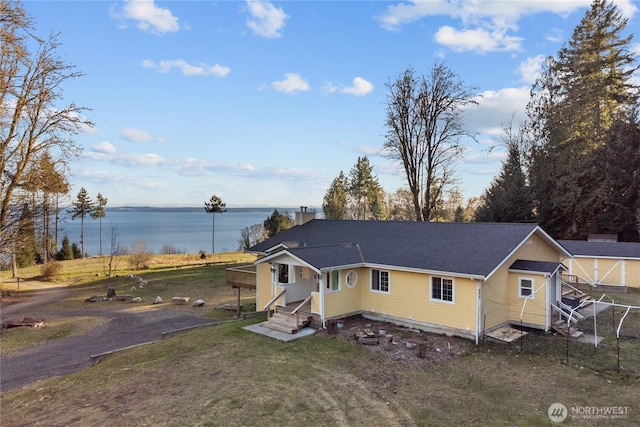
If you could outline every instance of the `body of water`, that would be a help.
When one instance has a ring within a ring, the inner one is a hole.
[[[106,215],[102,219],[102,254],[110,254],[112,229],[116,227],[119,234],[119,246],[131,249],[131,244],[142,239],[153,253],[160,254],[165,245],[169,245],[182,253],[198,253],[201,249],[210,254],[212,250],[212,214],[206,213],[204,208],[166,208],[132,207],[112,208],[106,207],[105,211]],[[252,225],[263,223],[273,212],[275,208],[228,208],[227,212],[215,215],[215,252],[226,252],[238,250],[241,230]],[[99,221],[87,216],[84,220],[85,252],[90,256],[100,255],[100,233]],[[70,241],[80,244],[81,238],[81,222],[79,218],[72,220],[68,218],[60,221],[58,235],[58,248],[62,239],[66,234]],[[295,209],[277,208],[281,212],[287,212],[293,217]]]

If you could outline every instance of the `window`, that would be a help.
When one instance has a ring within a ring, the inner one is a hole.
[[[326,273],[325,276],[325,289],[328,291],[335,291],[340,289],[339,286],[339,270],[333,270],[331,271]]]
[[[278,264],[278,282],[281,283],[289,283],[289,266],[286,264]]]
[[[373,269],[371,276],[371,290],[376,291],[382,292],[389,293],[389,271],[384,271]]]
[[[533,298],[533,283],[534,283],[533,279],[527,278],[520,278],[519,281],[519,296],[523,298],[524,298],[528,297]]]
[[[346,274],[345,279],[347,286],[347,287],[352,288],[357,284],[357,272],[353,270],[351,270]]]
[[[431,299],[434,300],[448,302],[453,302],[453,279],[449,279],[438,277],[432,277],[431,284]]]

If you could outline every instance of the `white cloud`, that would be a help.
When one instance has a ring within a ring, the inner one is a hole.
[[[146,131],[134,128],[123,128],[120,132],[119,136],[124,139],[133,142],[149,142],[153,141],[164,142],[166,139],[153,136],[153,135]]]
[[[461,52],[466,51],[476,51],[480,53],[484,53],[494,51],[511,51],[520,49],[522,38],[513,36],[507,36],[505,28],[496,28],[489,30],[482,28],[457,30],[449,26],[443,26],[438,30],[434,36],[435,42],[449,47],[455,51]]]
[[[116,13],[116,17],[122,17],[126,19],[131,19],[137,22],[136,27],[144,31],[157,34],[161,34],[169,32],[177,32],[180,28],[177,17],[173,16],[172,12],[167,8],[158,7],[153,0],[129,0],[125,2],[121,13]]]
[[[363,96],[368,94],[372,92],[374,88],[373,84],[361,77],[357,77],[353,79],[353,84],[352,86],[341,89],[341,92],[344,93],[351,94],[357,96]]]
[[[383,150],[379,147],[369,146],[360,146],[356,148],[358,152],[370,157],[376,156],[380,156]]]
[[[271,87],[280,92],[291,93],[298,91],[306,91],[310,89],[308,84],[302,77],[295,73],[284,73],[285,79],[280,81],[276,81],[271,84]]]
[[[277,38],[281,37],[281,31],[284,27],[285,21],[288,17],[283,9],[274,7],[270,2],[251,0],[247,0],[247,4],[251,17],[247,19],[247,26],[257,35],[267,38]]]
[[[92,151],[97,153],[108,154],[113,154],[117,153],[115,148],[112,144],[107,141],[104,141],[99,144],[92,147]]]
[[[549,12],[565,16],[581,8],[587,8],[592,0],[556,1],[523,0],[517,1],[488,1],[466,0],[457,1],[445,0],[434,0],[428,1],[412,0],[404,3],[388,6],[384,14],[378,18],[382,27],[388,30],[399,30],[402,26],[429,16],[448,16],[462,21],[465,25],[477,23],[483,20],[491,20],[498,24],[502,20],[507,20],[515,23],[521,16]],[[631,0],[624,0],[625,4]]]
[[[477,50],[481,53],[498,50],[503,51],[520,50],[521,38],[508,34],[508,31],[518,31],[517,21],[524,16],[545,13],[552,13],[562,16],[566,16],[581,9],[585,10],[591,5],[591,0],[553,1],[526,0],[512,1],[444,0],[410,0],[388,6],[378,20],[381,26],[390,31],[399,31],[403,26],[430,16],[445,16],[460,20],[461,24],[460,28],[446,26],[440,27],[434,36],[436,41],[457,51]],[[631,0],[614,0],[624,17],[631,18],[638,10]],[[546,36],[549,40],[558,41],[561,35],[556,32],[552,32]]]
[[[470,106],[465,112],[464,124],[471,130],[480,134],[488,135],[499,140],[503,133],[503,129],[507,123],[513,119],[513,125],[517,126],[526,119],[526,106],[529,100],[529,86],[515,88],[505,88],[498,91],[485,91],[476,98],[478,104]]]
[[[209,76],[224,77],[231,71],[229,67],[221,66],[217,64],[211,66],[206,64],[201,63],[196,65],[192,65],[181,59],[173,60],[162,60],[157,63],[149,59],[145,59],[141,63],[142,66],[146,68],[154,68],[163,73],[167,73],[176,68],[180,70],[184,76]]]
[[[558,43],[562,41],[563,39],[563,34],[562,30],[557,28],[552,28],[545,36],[545,38],[549,41],[550,41],[554,43]]]
[[[613,0],[613,2],[621,12],[624,17],[630,19],[639,11],[637,7],[632,0]]]
[[[521,62],[518,68],[518,72],[521,74],[520,81],[526,83],[533,84],[540,75],[541,67],[545,60],[545,55],[538,55],[534,57],[529,57],[525,60]]]
[[[322,93],[325,94],[329,94],[334,93],[338,91],[338,87],[333,84],[330,82],[324,82],[321,88]]]

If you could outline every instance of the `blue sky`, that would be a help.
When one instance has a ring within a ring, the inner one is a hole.
[[[39,36],[60,32],[58,54],[86,75],[64,84],[64,100],[92,109],[85,114],[97,127],[76,137],[84,152],[70,163],[73,197],[82,186],[94,197],[99,192],[109,199],[109,206],[200,206],[215,193],[229,206],[321,206],[325,191],[341,170],[347,174],[359,156],[367,155],[385,191],[392,192],[404,185],[401,169],[383,155],[386,83],[411,65],[419,74],[427,74],[434,62],[442,60],[469,86],[478,87],[478,104],[464,113],[467,128],[479,133],[479,142],[466,142],[466,150],[456,169],[464,197],[479,196],[498,172],[505,153],[486,151],[499,140],[505,123],[522,121],[529,90],[544,57],[557,53],[587,9],[591,1],[278,1],[26,1],[22,5],[35,20]],[[628,31],[638,25],[638,3],[628,0],[615,1],[629,21]],[[638,38],[633,49],[640,53]]]

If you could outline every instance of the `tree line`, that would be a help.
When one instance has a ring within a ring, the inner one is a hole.
[[[505,145],[508,155],[500,173],[485,192],[475,219],[485,221],[536,221],[555,237],[584,239],[591,233],[615,234],[622,240],[639,241],[640,223],[640,130],[638,103],[640,88],[632,79],[639,67],[632,46],[632,35],[623,35],[628,22],[613,3],[603,0],[594,0],[568,41],[555,56],[546,59],[540,76],[533,85],[527,109],[528,118],[515,129],[511,125],[506,131]]]
[[[537,222],[556,238],[584,239],[591,233],[616,234],[621,240],[638,241],[640,231],[640,131],[638,103],[640,88],[632,79],[639,67],[632,46],[632,35],[623,35],[628,22],[612,2],[605,0],[594,0],[568,41],[555,56],[546,59],[540,76],[531,88],[525,123],[505,125],[502,144],[498,144],[507,154],[500,171],[480,198],[462,202],[457,185],[455,166],[463,151],[463,141],[475,139],[476,135],[464,127],[464,109],[476,102],[475,88],[467,85],[445,64],[439,61],[422,77],[411,66],[387,83],[384,154],[400,165],[406,185],[391,195],[385,195],[373,173],[367,158],[359,158],[347,177],[341,170],[325,194],[323,208],[326,218],[437,221]]]

